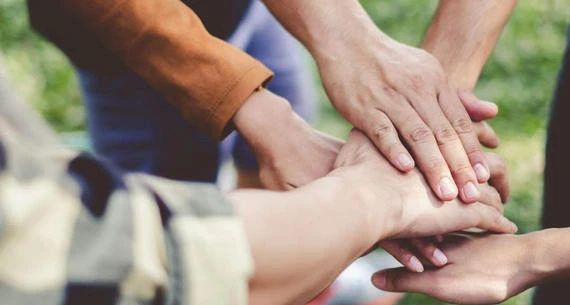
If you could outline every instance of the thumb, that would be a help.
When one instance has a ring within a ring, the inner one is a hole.
[[[494,118],[498,113],[498,108],[495,103],[479,100],[476,96],[471,93],[462,91],[458,94],[461,100],[472,121],[479,122],[485,120]]]
[[[375,287],[382,290],[392,292],[416,292],[425,293],[424,290],[428,287],[433,287],[433,281],[432,277],[433,271],[427,271],[419,273],[410,271],[402,267],[401,268],[397,268],[382,270],[372,275],[372,282]]]

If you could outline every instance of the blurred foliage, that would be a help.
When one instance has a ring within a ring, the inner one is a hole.
[[[512,198],[504,212],[518,224],[522,233],[538,229],[541,197],[544,135],[549,106],[564,46],[570,0],[525,0],[519,2],[500,40],[484,70],[475,93],[482,99],[496,102],[500,108],[499,116],[490,122],[501,138],[502,145],[495,151],[504,157],[509,167],[512,189]],[[0,50],[3,54],[16,92],[26,100],[31,102],[59,132],[83,130],[85,117],[75,73],[66,58],[59,51],[33,32],[28,24],[24,0],[0,0]],[[360,0],[381,29],[396,39],[412,45],[418,45],[437,5],[437,0],[402,0],[396,1]],[[340,137],[345,137],[350,127],[329,104],[320,87],[321,97],[321,117],[315,127]],[[421,295],[409,295],[399,304],[408,305],[437,304],[441,303]],[[532,292],[528,291],[504,303],[511,305],[528,305]]]
[[[80,130],[84,128],[85,116],[75,74],[68,60],[61,52],[30,29],[24,0],[0,0],[0,50],[3,54],[6,67],[16,92],[25,100],[31,103],[35,108],[39,110],[52,126],[59,131],[65,131]]]

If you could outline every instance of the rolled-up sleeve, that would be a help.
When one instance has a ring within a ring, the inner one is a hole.
[[[179,109],[185,118],[215,139],[221,139],[227,134],[229,123],[237,110],[254,90],[268,81],[273,73],[262,64],[245,53],[225,42],[214,37],[208,33],[198,17],[191,9],[178,0],[107,0],[91,1],[63,0],[64,10],[96,35],[106,47],[114,52],[134,71],[147,81],[151,86]]]
[[[247,304],[248,280],[253,270],[253,265],[244,231],[231,206],[213,185],[176,182],[144,175],[122,173],[104,162],[93,157],[43,149],[34,151],[30,146],[19,144],[0,135],[0,304],[101,304],[171,304],[208,305]]]

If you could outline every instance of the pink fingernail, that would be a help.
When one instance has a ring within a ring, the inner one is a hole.
[[[452,182],[450,178],[446,177],[445,177],[441,179],[440,184],[440,191],[443,197],[448,197],[455,196],[455,195],[457,191],[455,184]]]
[[[409,261],[412,271],[420,273],[424,271],[424,269],[423,265],[416,256],[412,256]]]
[[[401,168],[406,169],[412,168],[414,165],[414,163],[410,156],[404,153],[400,153],[397,158],[398,161],[401,167]]]
[[[441,266],[442,266],[448,263],[448,259],[444,253],[441,250],[437,249],[436,249],[433,254],[433,257],[436,262]]]
[[[481,163],[477,163],[473,168],[475,172],[478,179],[478,180],[483,181],[487,181],[485,180],[489,179],[489,172],[486,167],[482,164]]]
[[[463,192],[466,199],[469,200],[477,200],[479,197],[480,193],[479,191],[472,182],[468,182],[463,188]]]

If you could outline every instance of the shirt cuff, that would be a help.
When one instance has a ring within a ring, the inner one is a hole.
[[[222,94],[220,99],[210,108],[209,115],[206,121],[206,126],[211,126],[208,130],[210,136],[217,140],[221,140],[227,136],[235,128],[231,121],[233,117],[238,110],[255,90],[261,86],[265,86],[270,81],[273,76],[273,72],[258,62],[256,60],[228,89],[227,91]]]

